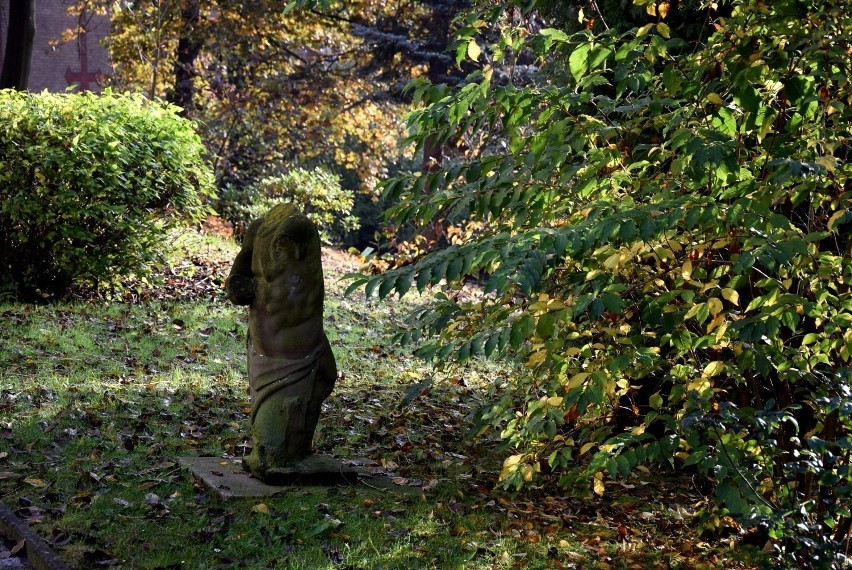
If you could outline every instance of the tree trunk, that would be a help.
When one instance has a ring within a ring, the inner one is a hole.
[[[200,52],[202,45],[198,38],[197,29],[200,17],[199,0],[185,0],[181,12],[181,18],[182,28],[178,43],[176,61],[174,65],[175,84],[173,92],[169,98],[171,102],[182,109],[181,116],[191,116],[194,103],[194,94],[193,79],[195,75],[194,69],[195,61]]]
[[[35,0],[10,0],[7,37],[2,68],[0,72],[0,88],[10,88],[25,91],[28,84],[35,31]]]

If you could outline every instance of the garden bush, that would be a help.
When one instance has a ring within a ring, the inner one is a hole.
[[[208,211],[205,200],[213,195],[213,175],[204,159],[204,148],[191,123],[177,115],[175,107],[131,95],[30,93],[6,90],[0,92],[0,287],[0,291],[22,300],[54,299],[62,295],[74,282],[110,283],[130,275],[145,277],[152,263],[161,259],[161,246],[169,226],[202,218]]]
[[[234,223],[238,233],[256,219],[262,216],[278,203],[290,202],[295,205],[317,225],[324,243],[340,243],[345,233],[357,230],[359,226],[358,219],[351,214],[354,203],[354,191],[343,189],[338,176],[321,167],[311,170],[296,166],[285,173],[267,177],[243,191],[230,187],[223,190],[216,209],[226,219]]]

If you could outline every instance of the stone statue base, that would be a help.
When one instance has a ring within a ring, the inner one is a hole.
[[[315,454],[283,467],[278,467],[267,470],[263,481],[271,485],[332,485],[357,483],[359,475],[367,476],[365,472],[360,472],[352,466],[345,465],[335,458],[325,455]]]
[[[287,490],[289,486],[318,486],[353,485],[360,484],[362,477],[370,481],[375,476],[366,470],[346,464],[330,456],[324,455],[312,455],[303,460],[296,462],[285,468],[275,468],[269,475],[277,482],[269,483],[252,476],[239,460],[229,460],[218,457],[180,457],[179,461],[181,465],[191,470],[194,476],[224,499],[243,497],[260,497],[276,495]]]

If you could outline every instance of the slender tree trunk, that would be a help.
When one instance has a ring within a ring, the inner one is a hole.
[[[0,72],[0,88],[10,88],[20,90],[26,90],[28,84],[35,31],[35,0],[10,0],[7,37],[2,68]]]
[[[178,43],[176,61],[174,65],[175,82],[173,91],[169,101],[182,108],[181,115],[190,117],[194,104],[194,94],[193,79],[195,75],[194,66],[202,46],[197,29],[200,17],[200,11],[199,0],[185,0],[181,12],[181,19],[182,27]]]

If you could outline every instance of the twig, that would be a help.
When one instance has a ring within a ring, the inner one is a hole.
[[[596,0],[591,0],[591,3],[594,7],[597,13],[601,20],[601,22],[606,30],[610,29],[605,20]]]
[[[752,484],[741,471],[728,452],[719,432],[717,426],[710,424],[715,433],[724,454],[728,460],[731,466],[756,497],[767,506],[776,511],[778,507],[771,502],[758,492]]]

